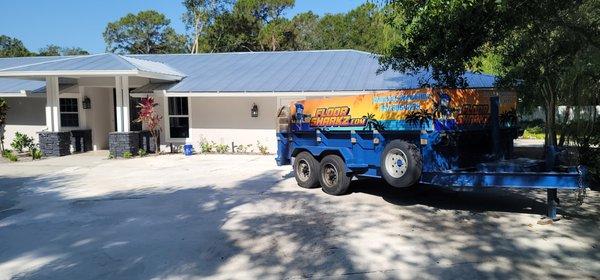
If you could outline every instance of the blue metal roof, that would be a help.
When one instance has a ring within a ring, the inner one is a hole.
[[[155,55],[133,55],[121,56],[113,54],[105,54],[84,56],[44,58],[18,58],[0,59],[0,73],[4,71],[102,70],[113,70],[136,69],[150,72],[176,74],[186,77],[180,81],[167,84],[149,85],[142,90],[159,88],[172,92],[316,92],[339,91],[369,91],[419,88],[423,80],[431,80],[431,73],[425,70],[415,75],[389,70],[377,73],[380,66],[376,55],[360,51],[350,50],[327,50],[325,51],[303,51],[191,54]],[[490,88],[494,86],[495,76],[473,73],[465,73],[470,88]],[[0,78],[0,92],[15,92],[22,89],[31,90],[31,88],[19,88],[26,86],[39,87],[41,82],[22,81]]]
[[[2,93],[18,93],[22,91],[32,91],[37,90],[41,88],[45,88],[45,81],[39,81],[27,80],[8,78],[0,78],[0,96],[2,96]]]
[[[16,73],[26,75],[33,72],[64,71],[132,71],[136,70],[154,73],[164,74],[178,76],[185,76],[170,67],[159,62],[139,59],[131,57],[127,57],[110,53],[103,54],[76,56],[54,57],[53,59],[38,61],[33,61],[18,65],[14,65],[10,67],[0,68],[0,74],[8,72]]]
[[[45,87],[45,82],[41,81],[24,80],[20,79],[6,78],[0,78],[0,93],[17,93],[23,90],[36,90]],[[45,61],[50,61],[55,59],[58,57],[18,57],[14,58],[0,58],[0,69],[8,68],[26,64],[37,63]]]
[[[378,74],[377,71],[380,67],[377,56],[366,52],[351,50],[330,50],[324,51],[251,52],[247,53],[228,53],[185,55],[180,54],[170,55],[139,55],[133,56],[147,60],[162,62],[171,66],[186,75],[186,79],[168,86],[161,86],[169,92],[292,92],[315,91],[362,91],[404,89],[419,88],[423,80],[431,80],[431,72],[423,71],[417,75],[411,75],[390,70]],[[466,77],[470,88],[492,88],[496,77],[483,74],[467,73]]]

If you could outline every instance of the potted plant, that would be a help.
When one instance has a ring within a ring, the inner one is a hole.
[[[161,128],[160,124],[162,120],[162,116],[159,114],[157,109],[158,103],[156,103],[153,97],[146,96],[146,98],[142,98],[141,102],[137,106],[139,109],[138,118],[134,121],[143,123],[149,131],[153,140],[155,147],[155,153],[159,155],[160,149],[160,136]]]

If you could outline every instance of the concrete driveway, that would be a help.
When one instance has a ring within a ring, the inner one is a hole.
[[[575,196],[561,193],[564,219],[553,225],[538,225],[537,221],[545,211],[544,192],[498,190],[483,192],[459,192],[428,188],[421,196],[390,189],[377,181],[353,182],[351,194],[340,197],[328,196],[318,189],[308,190],[297,187],[288,167],[276,167],[272,156],[236,156],[200,155],[187,158],[179,155],[108,161],[104,156],[86,154],[26,163],[0,163],[0,279],[179,279],[202,278],[220,279],[385,278],[445,278],[449,279],[510,278],[592,278],[600,276],[600,194],[590,191],[583,206],[575,206]]]

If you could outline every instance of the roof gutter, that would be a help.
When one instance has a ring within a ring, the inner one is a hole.
[[[34,93],[31,91],[25,90],[21,90],[17,92],[0,92],[0,97],[12,98],[15,97],[45,97],[45,93]]]
[[[50,76],[71,77],[103,77],[126,76],[135,76],[153,79],[171,81],[180,81],[184,77],[175,75],[150,72],[146,71],[130,70],[66,70],[62,71],[53,70],[51,71],[0,71],[0,77],[25,78],[41,78]]]
[[[346,96],[359,95],[367,93],[381,93],[404,90],[424,90],[424,88],[419,89],[395,89],[373,90],[345,91],[292,91],[288,92],[268,91],[256,91],[258,92],[250,91],[227,92],[221,91],[199,92],[169,92],[165,90],[155,90],[153,94],[163,94],[168,97],[274,97],[272,96],[281,97],[309,97],[313,96],[317,97],[324,96]],[[474,88],[472,89],[489,90],[493,90],[493,88]]]
[[[168,92],[164,90],[155,90],[154,94],[163,94],[168,97],[274,97],[272,96],[281,97],[294,97],[317,96],[340,96],[359,95],[369,92],[388,92],[391,90],[359,91],[311,91],[289,92],[266,91],[264,92],[252,92],[248,91],[240,92],[223,92],[219,91],[215,92]]]

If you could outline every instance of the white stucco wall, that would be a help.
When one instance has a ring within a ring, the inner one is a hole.
[[[112,88],[102,88],[88,87],[84,88],[84,96],[88,96],[91,100],[92,104],[92,109],[88,110],[82,110],[77,86],[66,92],[60,94],[60,98],[78,98],[80,111],[79,120],[79,127],[64,127],[60,129],[63,131],[69,131],[75,129],[92,129],[92,144],[95,150],[108,148],[108,133],[113,130],[113,125]],[[5,137],[5,146],[8,147],[13,140],[15,132],[25,133],[31,137],[38,141],[38,137],[37,132],[46,130],[45,110],[46,100],[44,97],[12,97],[6,99],[10,107],[7,117],[7,123]]]
[[[38,139],[37,132],[41,131],[46,129],[45,120],[45,110],[46,98],[36,98],[16,97],[14,98],[6,98],[10,108],[7,115],[7,121],[4,144],[6,148],[10,148],[10,144],[14,138],[15,132],[24,133],[34,138],[37,144]]]
[[[92,145],[94,150],[108,149],[108,133],[115,130],[113,129],[114,123],[113,93],[111,88],[86,87],[84,90],[84,96],[89,97],[93,108],[84,111],[86,123],[85,127],[92,130]]]
[[[252,144],[254,149],[257,151],[257,141],[260,141],[262,145],[266,145],[271,153],[276,153],[275,118],[277,110],[277,97],[196,97],[190,98],[191,104],[191,137],[188,141],[198,150],[201,139],[205,139],[209,141],[213,141],[219,144],[226,144],[231,145],[232,141],[236,144]],[[259,116],[255,118],[250,116],[250,111],[254,103],[259,107]]]
[[[168,116],[165,110],[165,96],[155,96],[155,100],[159,103],[158,111],[164,115],[163,130],[160,141],[163,146],[173,143],[180,144],[184,142],[193,144],[198,151],[202,139],[220,144],[251,144],[254,151],[258,152],[257,141],[268,147],[269,153],[275,153],[277,148],[275,132],[277,110],[283,104],[288,104],[293,100],[304,99],[300,97],[190,97],[190,139],[168,139]],[[114,123],[113,93],[111,88],[102,86],[96,87],[83,87],[83,95],[91,99],[92,109],[80,110],[80,128],[92,129],[92,143],[95,150],[108,149],[108,133],[115,130]],[[26,133],[37,139],[37,132],[45,129],[45,98],[7,98],[12,109],[9,111],[6,138],[7,145],[12,141],[15,130]],[[61,97],[80,98],[77,87],[70,92],[61,94]],[[250,117],[250,111],[254,103],[259,107],[259,116],[255,118]],[[86,81],[88,85],[96,84],[100,86],[100,81]]]

